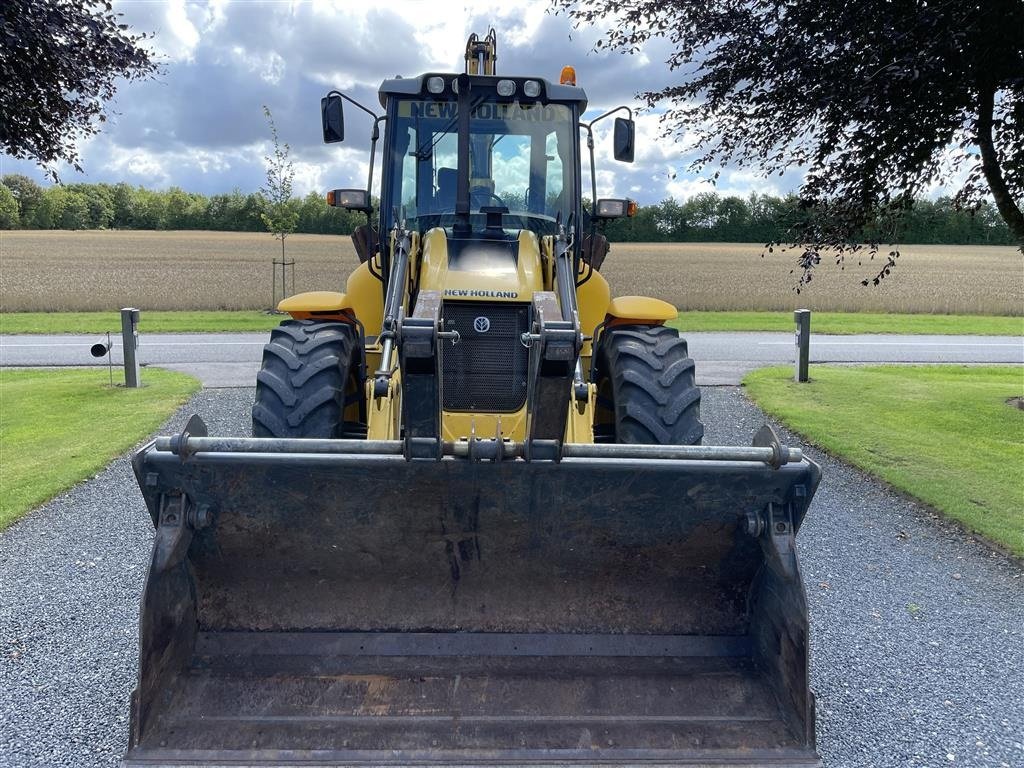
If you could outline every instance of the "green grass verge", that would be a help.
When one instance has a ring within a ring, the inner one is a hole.
[[[25,370],[0,368],[0,531],[7,527],[27,512],[96,472],[154,430],[201,385],[195,378],[179,373],[150,368],[143,371],[143,388],[108,387],[108,371],[91,369],[45,369]]]
[[[814,333],[831,334],[872,334],[883,333],[916,334],[996,335],[1024,336],[1024,317],[966,315],[889,314],[822,312],[812,312],[811,326]],[[794,331],[793,312],[717,312],[693,311],[681,313],[676,320],[668,323],[684,332],[695,331]]]
[[[791,367],[765,368],[749,374],[743,381],[753,399],[766,411],[822,448],[881,478],[1020,556],[1024,556],[1024,411],[1005,404],[1008,398],[1024,396],[1024,368],[1008,366],[892,366],[846,367],[812,366],[810,383],[794,384]]]
[[[277,326],[287,316],[267,314],[259,311],[144,311],[140,315],[139,331],[145,333],[267,331]],[[79,312],[27,313],[0,313],[0,334],[58,334],[65,333],[100,334],[108,331],[120,333],[120,312]]]
[[[916,334],[999,335],[1024,336],[1024,317],[958,315],[884,314],[815,312],[812,316],[812,330],[817,333],[839,334],[886,333]],[[142,311],[139,330],[144,333],[267,331],[279,324],[284,317],[256,311]],[[120,321],[118,312],[68,312],[64,313],[0,313],[0,334],[20,334],[101,333],[119,331]],[[683,331],[792,331],[794,326],[792,312],[682,312],[671,325]]]

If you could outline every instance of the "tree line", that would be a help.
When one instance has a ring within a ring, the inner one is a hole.
[[[151,190],[127,184],[72,184],[43,187],[24,175],[10,174],[0,177],[0,229],[107,229],[268,231],[265,219],[269,204],[264,194],[237,191],[209,196],[172,188],[165,190]],[[760,242],[785,241],[795,222],[805,215],[796,196],[778,197],[753,193],[746,198],[706,192],[682,201],[671,199],[641,207],[634,218],[609,221],[606,235],[614,242]],[[917,200],[897,222],[865,229],[863,239],[928,244],[1016,244],[1010,231],[992,204],[984,201],[975,212],[960,210],[949,197]],[[328,206],[323,195],[312,193],[286,203],[297,220],[296,232],[319,234],[349,234],[366,219],[363,215]]]
[[[207,196],[173,187],[165,190],[152,190],[124,183],[68,184],[42,187],[24,175],[9,174],[0,178],[0,229],[68,229],[207,230],[261,232],[268,231],[264,218],[270,206],[266,197],[260,192],[244,193],[237,189],[229,193]],[[350,234],[357,225],[365,222],[365,216],[328,206],[323,195],[311,193],[305,197],[292,199],[287,204],[298,219],[297,232],[321,234]]]
[[[614,220],[607,225],[607,234],[610,241],[669,242],[790,242],[798,232],[805,232],[808,219],[829,215],[819,212],[809,213],[796,194],[782,197],[753,193],[745,198],[705,192],[682,201],[667,199],[658,204],[640,207],[633,218]],[[918,199],[897,217],[870,223],[856,234],[856,241],[890,243],[1015,245],[1016,241],[994,205],[984,200],[975,211],[962,210],[950,196],[933,199]]]

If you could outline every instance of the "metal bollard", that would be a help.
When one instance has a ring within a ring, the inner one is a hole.
[[[806,309],[799,309],[794,312],[796,327],[795,341],[796,347],[795,382],[808,382],[810,330],[811,311]]]
[[[125,387],[130,388],[140,388],[140,372],[138,358],[138,336],[137,325],[139,320],[140,312],[137,308],[122,308],[121,313],[121,320],[125,377]]]

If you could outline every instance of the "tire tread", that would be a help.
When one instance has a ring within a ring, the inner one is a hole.
[[[257,376],[255,401],[252,410],[253,435],[257,437],[302,438],[338,438],[344,430],[345,391],[350,375],[350,368],[359,343],[355,329],[346,323],[305,320],[286,320],[271,332],[270,341],[265,345],[261,369]]]
[[[699,445],[705,430],[700,418],[700,392],[695,383],[695,364],[689,356],[686,342],[675,329],[663,326],[627,326],[608,330],[599,343],[598,364],[600,375],[610,379],[616,440],[620,443],[675,445]]]

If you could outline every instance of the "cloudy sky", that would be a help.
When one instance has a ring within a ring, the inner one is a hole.
[[[325,147],[320,138],[319,99],[328,88],[338,88],[372,108],[377,108],[376,90],[383,77],[416,75],[426,71],[460,71],[466,36],[493,26],[498,30],[498,73],[535,74],[556,81],[562,65],[573,64],[590,100],[589,117],[620,104],[635,105],[635,91],[669,84],[664,44],[651,44],[641,57],[594,53],[591,48],[603,29],[573,29],[566,17],[547,14],[548,0],[478,0],[472,3],[392,0],[385,4],[345,0],[306,2],[131,0],[115,4],[135,30],[154,33],[151,46],[164,66],[155,80],[123,85],[114,104],[115,115],[101,134],[81,145],[84,175],[60,168],[63,181],[125,181],[157,189],[172,186],[209,194],[239,189],[252,192],[263,184],[270,137],[261,105],[271,108],[282,140],[291,144],[298,193],[366,184],[370,121],[361,121],[356,110],[346,110],[346,143]],[[598,135],[598,186],[600,195],[628,195],[646,203],[669,197],[684,198],[712,187],[688,171],[686,144],[661,139],[657,113],[639,115],[636,162],[629,166],[611,160],[609,119]],[[725,171],[716,188],[722,194],[785,193],[800,182],[798,173],[765,180],[747,171]],[[0,173],[20,172],[42,180],[44,175],[32,164],[0,155]]]

